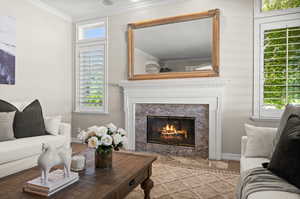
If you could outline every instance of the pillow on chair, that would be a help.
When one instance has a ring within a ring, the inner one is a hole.
[[[273,144],[273,140],[276,134],[277,128],[259,127],[254,126],[247,124],[245,124],[245,128],[248,140],[247,142],[245,154],[246,157],[269,157],[272,151]]]
[[[290,183],[300,188],[300,130],[300,115],[296,115],[292,114],[285,123],[285,127],[283,129],[279,140],[276,146],[274,151],[270,162],[268,166],[268,169],[278,176],[284,179]]]

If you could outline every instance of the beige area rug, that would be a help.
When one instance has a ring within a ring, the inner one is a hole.
[[[200,159],[169,156],[159,156],[157,161],[153,164],[153,172],[152,179],[155,185],[151,192],[151,198],[154,199],[234,199],[235,187],[239,177],[239,173],[237,169],[230,169],[230,163],[225,161],[211,161]],[[126,199],[142,199],[144,195],[142,189],[139,187],[130,193]]]

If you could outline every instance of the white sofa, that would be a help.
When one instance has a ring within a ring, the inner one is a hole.
[[[71,140],[71,129],[70,124],[65,123],[61,123],[59,130],[59,135],[49,135],[17,139],[13,140],[0,142],[0,178],[4,177],[11,174],[27,169],[37,166],[37,160],[42,151],[42,144],[44,143],[49,144],[58,148],[65,146],[70,146]]]
[[[241,142],[241,150],[240,169],[241,173],[247,170],[258,167],[262,167],[262,163],[271,161],[267,158],[269,157],[253,158],[249,158],[245,157],[246,148],[247,142],[247,136],[243,136]],[[296,194],[278,191],[263,191],[261,192],[257,192],[250,195],[249,195],[248,199],[300,199],[300,195]]]

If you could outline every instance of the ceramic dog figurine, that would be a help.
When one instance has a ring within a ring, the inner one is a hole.
[[[51,168],[55,166],[62,165],[64,166],[64,174],[65,178],[70,176],[71,158],[72,153],[72,149],[70,148],[65,147],[59,150],[44,143],[42,147],[43,153],[39,156],[38,161],[38,166],[41,168],[42,172],[42,181],[43,185],[48,183],[48,179],[49,173]]]

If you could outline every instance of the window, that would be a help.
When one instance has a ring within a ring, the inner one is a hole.
[[[264,30],[264,90],[263,103],[264,107],[269,108],[273,108],[282,109],[286,104],[291,103],[296,103],[300,104],[300,25],[295,27],[291,27],[270,29]]]
[[[291,8],[295,8],[300,7],[300,0],[262,0],[261,9],[263,11],[283,10]]]
[[[289,14],[276,15],[272,16],[268,15],[264,17],[255,17],[254,22],[254,105],[253,114],[254,118],[263,119],[274,119],[279,118],[286,104],[300,104],[300,17],[299,13],[287,13]],[[280,1],[276,0],[263,0],[263,2],[269,2],[267,4],[278,3],[278,8],[291,8],[290,0],[284,0]],[[287,2],[287,4],[279,4],[279,2]],[[283,12],[286,10],[280,10]]]
[[[106,22],[103,21],[98,23],[91,23],[87,22],[76,25],[77,38],[76,45],[76,87],[75,112],[101,113],[107,113],[107,63],[106,54],[107,45],[106,26]]]
[[[102,23],[88,24],[81,24],[83,25],[78,24],[77,27],[77,40],[80,41],[84,41],[96,39],[105,39],[106,37],[106,30],[105,23],[101,22]]]
[[[267,17],[274,16],[280,16],[284,15],[289,14],[300,12],[300,0],[254,0],[254,8],[255,18]]]
[[[88,28],[84,30],[82,38],[83,37],[85,39],[92,39],[104,37],[105,33],[105,31],[104,27],[94,27],[92,28]]]

